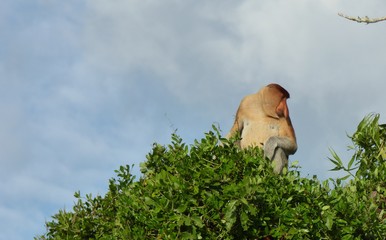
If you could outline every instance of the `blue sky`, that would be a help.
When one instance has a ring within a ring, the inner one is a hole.
[[[279,83],[290,92],[289,109],[298,139],[299,151],[290,159],[299,161],[304,176],[317,174],[320,179],[337,176],[328,160],[330,146],[346,159],[352,154],[346,151],[350,142],[345,134],[352,134],[360,120],[367,114],[373,112],[380,113],[382,122],[386,122],[386,67],[385,22],[367,25],[352,22],[337,16],[338,11],[355,16],[379,17],[386,15],[386,2],[382,0],[361,1],[357,0],[330,0],[308,1],[304,0],[218,1],[129,0],[103,1],[4,0],[0,9],[0,142],[0,239],[28,239],[45,232],[45,222],[62,208],[71,209],[74,201],[73,192],[104,194],[115,169],[124,164],[135,164],[134,175],[139,173],[139,163],[145,160],[153,142],[168,144],[174,129],[188,144],[203,137],[213,123],[219,124],[225,136],[232,124],[235,113],[241,98],[272,82]]]

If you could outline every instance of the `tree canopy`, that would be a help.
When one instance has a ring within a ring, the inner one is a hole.
[[[301,178],[298,164],[294,162],[280,175],[274,174],[272,167],[259,148],[253,148],[242,150],[234,146],[235,139],[227,140],[221,137],[220,131],[214,126],[202,139],[189,146],[176,134],[172,134],[171,143],[165,146],[155,143],[145,162],[141,166],[142,175],[137,181],[130,171],[130,166],[121,166],[116,172],[116,176],[110,179],[108,192],[103,196],[81,195],[80,192],[75,193],[76,203],[71,211],[61,210],[46,223],[47,233],[34,239],[386,239],[386,216],[385,211],[386,197],[386,126],[378,124],[379,114],[366,116],[359,124],[356,132],[351,136],[353,155],[346,167],[337,154],[332,150],[331,162],[335,165],[332,170],[348,172],[346,177],[321,181],[315,176]]]

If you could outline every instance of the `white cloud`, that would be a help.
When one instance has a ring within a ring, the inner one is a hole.
[[[298,126],[317,128],[312,131],[303,132],[299,128],[299,141],[306,143],[311,139],[319,139],[327,150],[330,143],[328,139],[338,134],[344,139],[346,131],[350,131],[366,111],[377,108],[371,106],[375,102],[383,102],[379,86],[384,86],[382,58],[386,55],[382,40],[378,35],[383,34],[381,25],[368,26],[355,24],[336,15],[342,9],[352,10],[351,5],[359,5],[370,12],[380,3],[370,6],[360,2],[347,4],[339,4],[334,1],[298,1],[289,3],[288,1],[247,1],[230,4],[220,8],[213,2],[196,4],[169,2],[160,4],[118,1],[113,3],[99,2],[93,5],[95,14],[89,18],[89,22],[94,24],[87,33],[88,52],[104,53],[102,57],[94,58],[94,63],[100,66],[109,68],[113,66],[116,71],[133,71],[140,69],[155,73],[153,81],[162,81],[178,100],[189,106],[198,101],[196,107],[210,101],[216,110],[206,104],[205,108],[216,111],[211,116],[225,112],[227,117],[231,118],[242,95],[256,91],[264,84],[273,81],[283,84],[292,93],[291,112]],[[320,152],[315,148],[302,149],[300,144],[299,153]],[[357,95],[369,96],[360,100],[350,96]],[[363,84],[370,85],[367,89],[362,89]],[[323,162],[327,156],[319,156]],[[319,131],[323,127],[331,130]],[[109,41],[104,38],[98,36],[108,36]],[[228,126],[232,120],[225,120]],[[319,168],[308,171],[318,172]],[[110,65],[105,63],[111,61],[115,63]],[[233,106],[221,108],[217,106]],[[219,94],[223,90],[226,94]]]

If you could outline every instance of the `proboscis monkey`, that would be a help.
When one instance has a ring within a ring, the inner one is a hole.
[[[243,98],[237,111],[234,124],[226,137],[230,138],[239,132],[241,137],[239,144],[241,148],[253,147],[258,146],[262,148],[265,156],[269,158],[273,163],[275,173],[281,174],[282,170],[288,163],[288,155],[294,154],[297,149],[297,145],[295,133],[289,115],[288,107],[286,101],[290,96],[286,90],[278,84],[273,83],[266,86],[256,93],[247,96]]]

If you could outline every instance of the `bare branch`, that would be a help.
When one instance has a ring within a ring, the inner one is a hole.
[[[338,15],[345,18],[349,20],[355,21],[359,23],[366,23],[366,24],[379,22],[381,21],[385,21],[386,19],[386,17],[376,18],[369,18],[368,16],[362,17],[354,17],[348,16],[342,13],[338,13]]]

